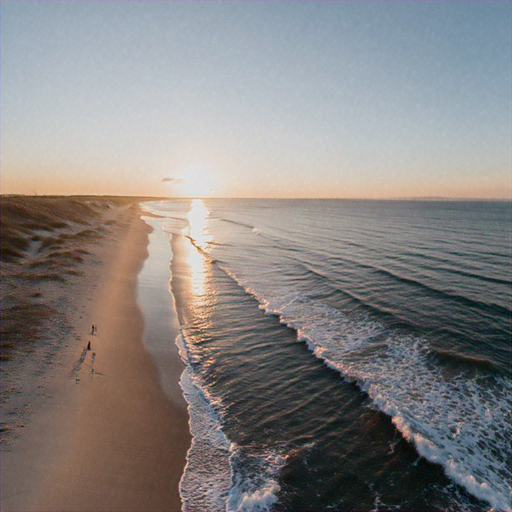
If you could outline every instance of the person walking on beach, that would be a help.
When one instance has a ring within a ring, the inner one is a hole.
[[[91,335],[93,335],[95,331],[95,326],[96,325],[92,324],[91,333]]]
[[[91,342],[89,341],[87,346],[87,350],[90,351],[91,349]]]

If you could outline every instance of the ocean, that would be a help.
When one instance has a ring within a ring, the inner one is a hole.
[[[511,202],[427,201],[196,199],[141,203],[149,215],[142,218],[153,227],[146,266],[150,266],[152,286],[167,297],[159,302],[160,318],[175,309],[178,317],[177,338],[163,340],[158,351],[178,350],[186,366],[179,382],[189,408],[192,442],[180,488],[184,511],[464,511],[511,511]],[[165,381],[165,363],[157,366]]]

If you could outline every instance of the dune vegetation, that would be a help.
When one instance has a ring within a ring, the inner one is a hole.
[[[59,314],[50,296],[55,291],[51,287],[73,285],[74,279],[84,274],[84,265],[91,256],[91,249],[113,229],[119,221],[114,212],[135,205],[145,198],[104,196],[0,196],[0,217],[1,243],[0,252],[2,285],[1,290],[1,335],[0,358],[5,361],[20,351],[30,350],[30,345],[40,339],[47,322],[55,322]]]

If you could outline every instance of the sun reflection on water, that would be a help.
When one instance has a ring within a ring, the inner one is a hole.
[[[188,213],[189,231],[189,235],[195,245],[205,250],[207,242],[211,241],[211,236],[207,233],[206,226],[206,221],[209,215],[209,213],[202,199],[194,199],[192,202],[190,211]]]
[[[190,211],[188,213],[188,221],[189,225],[188,232],[188,236],[192,243],[188,256],[188,262],[190,266],[192,277],[192,290],[195,295],[205,295],[205,279],[208,272],[208,264],[205,252],[208,243],[212,237],[207,233],[206,224],[209,213],[204,203],[201,199],[193,199]]]

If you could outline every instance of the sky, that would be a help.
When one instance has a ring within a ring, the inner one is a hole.
[[[1,0],[0,193],[45,194],[102,194],[159,196],[400,198],[404,197],[511,198],[511,21],[511,1],[382,1],[110,1]]]

